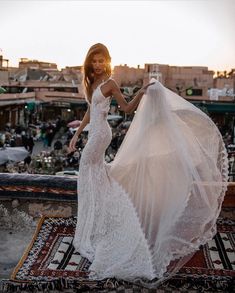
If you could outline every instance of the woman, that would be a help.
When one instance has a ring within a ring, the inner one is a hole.
[[[88,141],[83,151],[80,163],[78,183],[78,216],[74,242],[75,249],[90,261],[89,276],[94,279],[101,279],[113,277],[130,281],[140,281],[147,286],[154,287],[178,270],[200,246],[212,238],[216,230],[216,220],[219,214],[226,187],[227,177],[227,160],[225,148],[217,128],[205,114],[183,99],[154,81],[143,87],[129,103],[125,101],[115,81],[111,79],[110,54],[103,44],[96,44],[88,51],[84,64],[84,82],[86,97],[89,107],[79,128],[70,142],[70,151],[74,151],[78,137],[89,121],[90,127]],[[104,153],[111,141],[112,135],[107,119],[111,97],[115,98],[123,111],[131,113],[139,106],[128,132],[112,164],[105,164]]]

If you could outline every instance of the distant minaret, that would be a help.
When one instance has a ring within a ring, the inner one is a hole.
[[[149,76],[149,81],[152,78],[154,78],[158,80],[160,82],[162,82],[162,74],[159,70],[159,65],[157,64],[152,64],[150,69]]]

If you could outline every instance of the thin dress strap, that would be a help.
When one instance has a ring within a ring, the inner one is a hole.
[[[99,87],[103,85],[108,82],[108,81],[112,79],[110,76],[108,79],[104,81],[99,84]]]

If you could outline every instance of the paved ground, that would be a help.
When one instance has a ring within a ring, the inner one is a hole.
[[[31,240],[34,232],[34,229],[29,229],[25,231],[20,231],[8,230],[0,229],[0,252],[1,250],[0,257],[0,280],[5,279],[9,279],[11,273],[22,256],[24,251],[27,247]]]
[[[0,204],[0,280],[2,279],[9,278],[12,271],[22,256],[24,251],[29,244],[31,240],[35,230],[36,226],[36,221],[33,220],[33,218],[28,216],[28,214],[23,212],[16,209],[8,208],[12,206],[10,201],[6,206],[5,201],[3,205],[8,207],[6,208]]]

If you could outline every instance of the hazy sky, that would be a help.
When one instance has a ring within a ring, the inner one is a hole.
[[[181,65],[206,66],[213,70],[229,70],[235,67],[235,0],[209,0],[121,1],[31,1],[24,1],[0,0],[0,42],[1,54],[10,61],[10,66],[17,66],[21,57],[57,63],[58,67],[81,65],[90,46],[97,42],[102,42],[109,48],[113,65],[126,64],[132,66],[143,65],[147,62],[183,66]]]

